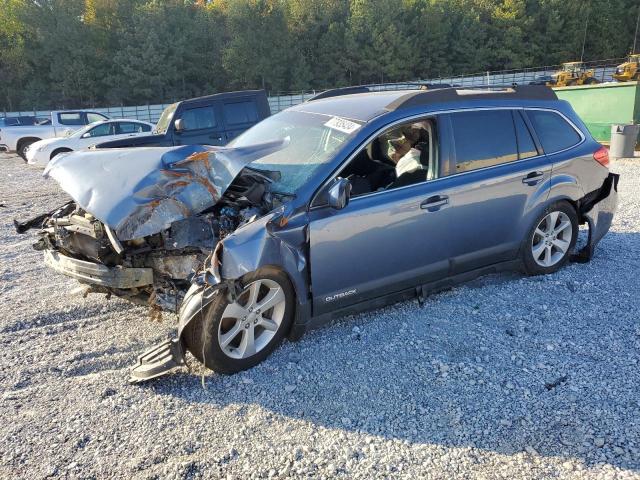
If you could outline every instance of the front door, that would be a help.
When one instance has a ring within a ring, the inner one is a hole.
[[[227,143],[224,134],[224,127],[217,115],[215,105],[208,105],[204,106],[187,108],[179,115],[183,122],[183,130],[179,132],[174,130],[174,143],[177,145],[193,145],[195,144],[221,146]]]
[[[438,181],[421,183],[398,189],[374,193],[355,198],[342,210],[336,210],[326,206],[312,209],[310,213],[310,256],[314,311],[316,315],[388,293],[399,291],[417,284],[439,279],[447,275],[450,241],[447,203],[441,201]]]

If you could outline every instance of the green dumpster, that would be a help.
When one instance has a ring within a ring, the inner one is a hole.
[[[607,83],[595,85],[553,88],[559,98],[568,101],[584,122],[596,140],[605,143],[609,143],[611,132],[611,126],[615,124],[625,124],[640,123],[640,82],[627,82],[623,83]]]

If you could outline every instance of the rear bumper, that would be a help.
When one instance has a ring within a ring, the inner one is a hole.
[[[585,247],[574,255],[573,261],[584,262],[588,261],[592,258],[595,248],[599,242],[609,230],[612,223],[614,214],[617,208],[618,200],[618,189],[619,175],[610,173],[601,187],[595,194],[592,199],[580,207],[580,211],[582,218],[588,223],[589,229],[589,234],[588,241]]]
[[[44,256],[45,264],[49,267],[58,272],[67,276],[75,279],[82,283],[120,289],[126,289],[140,287],[153,284],[153,271],[149,268],[141,268],[109,267],[100,264],[77,259],[63,255],[58,252],[50,250],[44,250]]]

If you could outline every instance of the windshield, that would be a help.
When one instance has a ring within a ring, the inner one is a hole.
[[[154,133],[159,134],[165,134],[171,121],[179,103],[175,103],[168,106],[162,113],[157,123],[155,128]]]
[[[361,123],[337,117],[312,113],[295,111],[284,111],[262,121],[229,143],[228,147],[246,147],[281,140],[283,147],[252,162],[249,167],[258,170],[278,171],[281,175],[281,180],[274,182],[273,189],[281,193],[294,194],[321,165],[330,161],[337,150],[361,127]]]

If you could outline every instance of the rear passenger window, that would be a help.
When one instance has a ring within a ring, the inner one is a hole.
[[[518,160],[518,152],[512,115],[510,110],[487,110],[455,113],[451,114],[451,119],[454,137],[456,160],[456,173],[460,173],[510,162]]]
[[[544,150],[548,154],[563,150],[573,146],[579,143],[581,139],[580,135],[576,131],[565,119],[558,114],[550,111],[532,110],[527,111],[527,112]]]
[[[246,101],[244,102],[240,102],[224,104],[223,108],[226,125],[237,125],[257,122],[258,116],[255,103],[251,101]]]
[[[183,112],[182,117],[184,126],[184,130],[194,130],[217,127],[217,123],[213,106],[208,106],[206,107],[202,107],[190,109]]]
[[[530,132],[522,116],[522,113],[518,111],[513,112],[518,144],[519,156],[520,159],[524,159],[537,156],[538,152]]]

